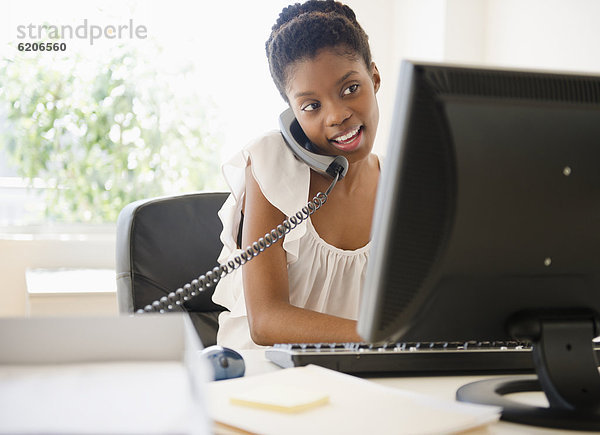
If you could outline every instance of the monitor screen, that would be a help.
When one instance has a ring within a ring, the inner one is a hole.
[[[560,73],[486,69],[404,61],[401,69],[393,127],[378,191],[372,234],[372,245],[358,324],[359,333],[367,341],[450,341],[511,339],[514,334],[512,320],[521,313],[533,310],[551,311],[588,310],[597,321],[600,310],[600,77]]]

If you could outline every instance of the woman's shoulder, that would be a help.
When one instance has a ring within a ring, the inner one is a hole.
[[[252,166],[252,170],[260,185],[261,178],[267,177],[270,184],[280,185],[288,180],[293,183],[308,177],[309,172],[307,167],[295,157],[293,153],[285,143],[283,137],[279,131],[275,130],[266,133],[258,137],[251,141],[244,147],[243,152],[246,162]]]
[[[292,215],[302,207],[308,197],[310,170],[305,164],[298,160],[292,152],[286,145],[280,132],[275,130],[261,135],[252,141],[243,149],[244,159],[251,169],[253,176],[267,200],[286,215]]]
[[[243,152],[251,156],[260,155],[260,158],[264,160],[269,160],[294,157],[293,155],[285,143],[282,134],[277,130],[271,130],[256,137],[248,142],[243,149]]]

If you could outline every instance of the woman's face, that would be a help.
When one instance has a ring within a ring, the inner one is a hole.
[[[288,67],[286,93],[291,107],[302,128],[308,137],[324,155],[343,155],[352,163],[368,156],[372,150],[379,118],[379,110],[375,95],[380,86],[380,77],[376,67],[372,63],[370,72],[361,57],[352,58],[340,50],[330,49],[323,49],[313,58],[298,61]]]

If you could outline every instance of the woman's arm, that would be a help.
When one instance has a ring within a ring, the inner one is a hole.
[[[275,343],[330,342],[356,342],[362,340],[356,331],[356,321],[341,318],[293,306],[289,302],[289,289],[286,256],[281,240],[246,264],[242,270],[246,305],[251,337],[257,345],[271,345]],[[284,214],[271,204],[263,195],[249,165],[246,169],[246,192],[244,208],[244,223],[242,233],[242,244],[246,247],[282,223],[285,218]]]

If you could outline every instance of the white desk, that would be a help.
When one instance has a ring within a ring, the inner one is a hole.
[[[461,376],[451,377],[445,376],[443,377],[426,377],[368,378],[373,382],[392,387],[407,390],[449,400],[455,400],[456,390],[461,386],[470,382],[488,378],[492,376]],[[586,432],[555,430],[515,424],[501,421],[486,427],[470,431],[468,435],[512,434],[581,434]],[[278,366],[266,359],[263,350],[245,350],[240,352],[244,357],[246,364],[246,376],[251,376],[281,370]],[[515,400],[519,400],[529,404],[541,406],[547,406],[547,402],[542,392],[537,393],[521,393],[510,397]],[[217,433],[225,435],[239,433],[219,427]]]

